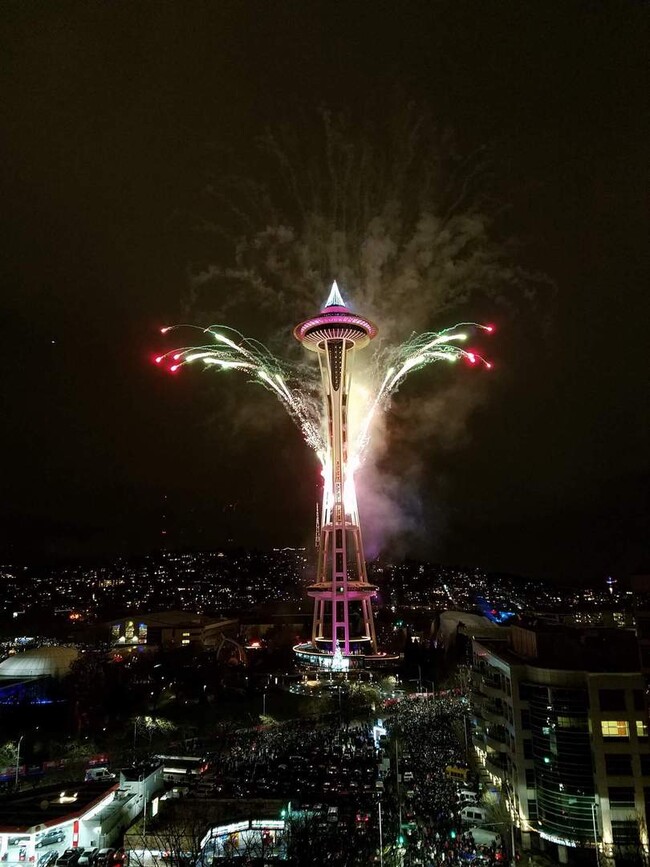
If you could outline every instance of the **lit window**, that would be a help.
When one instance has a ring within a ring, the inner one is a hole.
[[[574,729],[580,729],[587,730],[587,721],[585,718],[564,716],[557,716],[557,725],[559,728]]]
[[[636,731],[637,737],[641,738],[648,738],[648,727],[646,722],[642,720],[636,720]]]
[[[609,738],[629,738],[629,725],[627,721],[615,720],[601,720],[602,736]]]

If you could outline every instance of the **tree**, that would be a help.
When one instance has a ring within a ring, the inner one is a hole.
[[[139,715],[131,718],[128,728],[124,732],[125,738],[124,751],[127,756],[130,751],[135,759],[135,753],[145,745],[147,751],[162,749],[170,737],[177,729],[175,724],[164,718],[147,715]],[[127,743],[132,737],[132,744]]]
[[[66,685],[73,703],[75,730],[78,736],[86,729],[94,729],[99,721],[106,715],[106,679],[101,657],[90,653],[83,653],[71,665],[69,673],[66,678]]]
[[[148,865],[152,863],[157,867],[196,867],[201,856],[202,842],[210,825],[203,809],[200,816],[179,809],[179,804],[165,801],[166,809],[145,825],[144,819],[126,833],[124,844],[130,854],[129,863],[144,867],[145,859]]]
[[[15,766],[17,756],[18,742],[10,740],[0,744],[0,767]]]
[[[165,810],[146,824],[142,820],[125,834],[125,848],[129,849],[131,865],[153,867],[197,867],[206,863],[262,865],[265,857],[283,847],[283,839],[272,839],[270,832],[263,828],[252,827],[250,819],[230,823],[230,832],[223,834],[212,834],[223,822],[223,815],[218,805],[202,802],[178,800],[165,802]]]
[[[514,820],[508,807],[508,800],[510,796],[508,784],[504,784],[500,794],[489,792],[483,797],[483,805],[486,811],[486,820],[485,827],[500,834],[505,842],[509,857],[512,861],[512,843]]]

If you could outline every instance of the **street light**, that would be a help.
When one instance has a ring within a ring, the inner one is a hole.
[[[19,777],[20,755],[20,749],[21,743],[25,735],[21,735],[17,744],[16,757],[15,780],[15,786],[17,790],[19,783]]]
[[[144,770],[139,778],[139,782],[141,783],[140,791],[142,796],[144,800],[143,813],[143,841],[145,840],[146,836],[147,803],[147,789],[145,779],[145,775]]]
[[[263,692],[263,716],[266,716],[266,689],[264,689]]]

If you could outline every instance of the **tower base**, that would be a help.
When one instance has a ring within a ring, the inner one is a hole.
[[[317,642],[294,645],[293,649],[297,664],[303,669],[317,669],[333,671],[345,671],[359,669],[392,669],[400,660],[399,654],[391,654],[383,652],[373,652],[369,642],[367,647],[360,647],[352,653],[344,654],[340,652],[333,652],[328,648],[321,646]]]

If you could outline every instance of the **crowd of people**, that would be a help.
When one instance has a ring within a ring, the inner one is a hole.
[[[382,829],[384,852],[398,852],[401,863],[414,867],[454,867],[472,862],[495,865],[508,859],[502,841],[497,834],[474,836],[462,822],[460,788],[473,789],[478,799],[478,786],[469,769],[462,787],[447,769],[466,768],[467,750],[465,735],[467,708],[464,697],[452,692],[442,695],[403,698],[381,711],[387,734],[376,743],[371,722],[345,722],[336,714],[326,718],[293,721],[286,724],[232,731],[224,735],[212,758],[214,784],[224,796],[286,798],[302,816],[311,810],[317,829],[320,816],[322,834],[335,832],[330,823],[335,820],[339,839],[344,830],[353,852],[355,836],[364,852],[377,851],[379,840],[379,803],[383,817]],[[332,805],[336,805],[336,818],[332,821]]]
[[[459,796],[460,785],[449,773],[448,768],[466,768],[467,757],[465,735],[467,709],[464,698],[457,694],[450,693],[436,698],[403,700],[395,706],[388,721],[395,742],[397,770],[401,775],[401,784],[395,784],[395,795],[404,826],[404,819],[409,830],[404,836],[405,847],[413,863],[429,865],[450,865],[465,864],[475,860],[495,864],[505,859],[503,844],[498,835],[488,844],[478,845],[471,833],[464,830],[461,815],[463,802]],[[477,781],[467,768],[466,782],[462,786],[478,793]]]
[[[490,844],[477,844],[471,832],[464,832],[454,839],[444,838],[438,831],[425,833],[422,847],[427,854],[426,867],[459,867],[475,861],[485,864],[503,864],[507,858],[502,842],[495,841]]]
[[[335,803],[338,799],[349,797],[351,806],[355,801],[368,809],[376,790],[378,751],[375,746],[370,725],[360,723],[347,724],[332,720],[322,722],[312,720],[287,723],[282,725],[237,731],[224,740],[220,750],[212,755],[214,785],[223,794],[231,793],[239,797],[289,798],[295,804]]]

